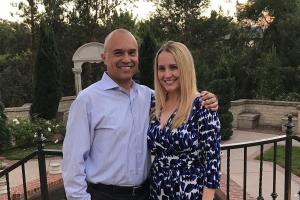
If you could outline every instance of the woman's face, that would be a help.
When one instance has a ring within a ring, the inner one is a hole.
[[[168,52],[164,51],[163,51],[158,55],[157,64],[157,74],[159,82],[164,89],[169,93],[175,92],[179,92],[180,90],[180,82],[179,78],[180,74],[178,67],[172,54]]]

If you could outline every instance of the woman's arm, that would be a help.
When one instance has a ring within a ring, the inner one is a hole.
[[[202,200],[213,200],[215,191],[215,189],[211,189],[206,187],[204,187],[203,191]]]
[[[199,112],[199,119],[203,119],[199,121],[199,131],[202,135],[202,138],[204,142],[205,166],[205,174],[206,182],[204,186],[203,195],[203,200],[213,200],[215,189],[219,188],[220,184],[220,138],[221,140],[220,133],[220,122],[217,113],[212,111],[208,109],[200,109]]]

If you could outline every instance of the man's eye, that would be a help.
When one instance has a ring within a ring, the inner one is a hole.
[[[130,57],[131,56],[135,56],[136,55],[136,51],[131,51],[133,52],[129,52]]]
[[[114,55],[119,56],[123,55],[122,54],[122,52],[121,52],[117,51],[119,52],[114,52]]]

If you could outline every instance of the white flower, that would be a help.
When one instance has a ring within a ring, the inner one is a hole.
[[[51,124],[49,120],[48,119],[45,123],[50,125]]]
[[[57,127],[55,128],[59,127],[59,125],[58,123],[55,127]]]
[[[19,120],[17,119],[13,119],[13,121],[16,125],[20,124]]]
[[[51,132],[51,128],[49,127],[48,126],[48,131]]]
[[[47,138],[42,135],[44,134],[41,135],[42,141],[45,141]]]
[[[34,136],[35,139],[37,137],[37,133],[35,131]]]
[[[57,138],[54,142],[55,144],[58,143],[59,140]]]

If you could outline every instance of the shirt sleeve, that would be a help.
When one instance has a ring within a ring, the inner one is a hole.
[[[88,105],[79,95],[76,100],[72,104],[69,113],[67,125],[66,134],[63,145],[63,151],[62,172],[64,184],[66,195],[68,200],[91,200],[90,194],[86,192],[87,188],[86,173],[85,174],[86,169],[85,168],[87,156],[89,152],[91,144],[92,132],[89,125],[89,115],[87,107]]]
[[[206,167],[206,185],[204,185],[208,188],[214,189],[219,188],[220,184],[220,142],[221,138],[220,133],[220,123],[217,112],[213,112],[208,109],[201,108],[199,112],[200,113],[199,118],[199,124],[200,132],[203,136],[204,142],[204,151],[205,153],[204,158],[207,160],[205,161]]]

